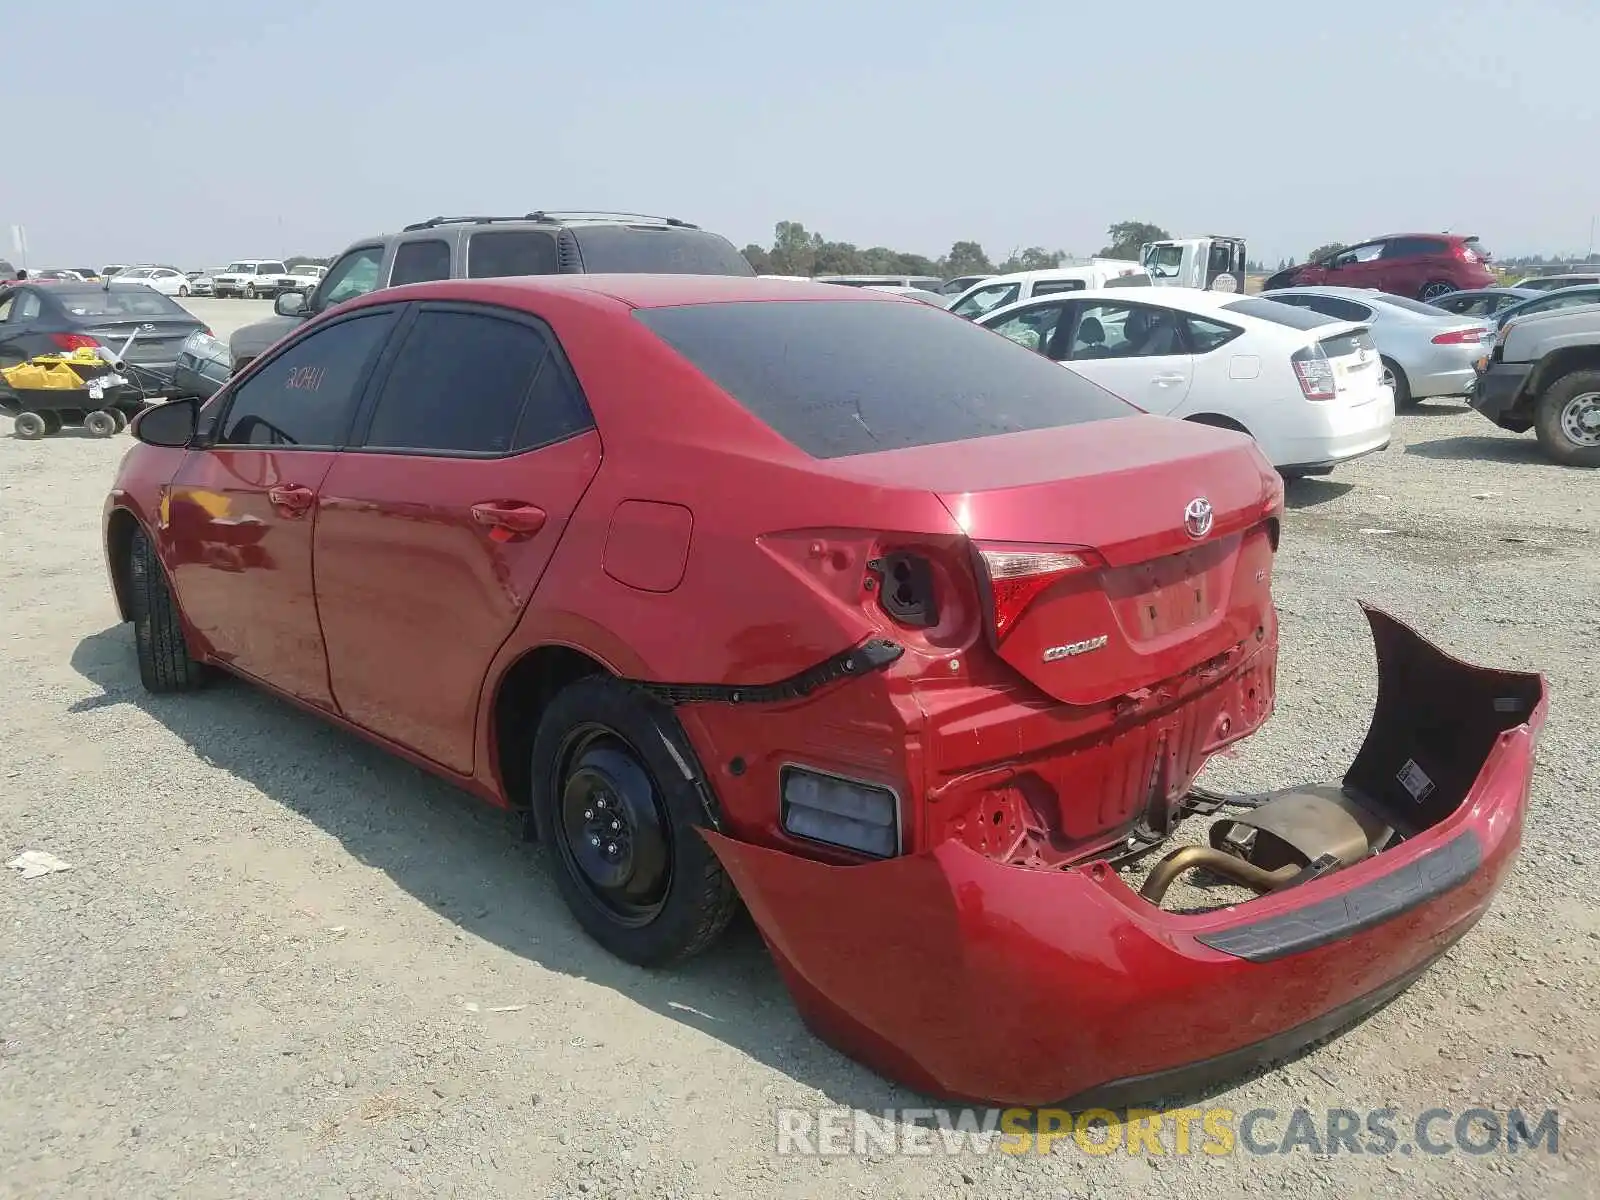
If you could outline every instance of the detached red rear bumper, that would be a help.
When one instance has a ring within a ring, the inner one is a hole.
[[[862,866],[831,866],[707,833],[763,933],[805,1019],[825,1040],[890,1077],[941,1098],[1008,1104],[1042,1104],[1115,1092],[1149,1098],[1243,1070],[1323,1036],[1400,990],[1481,916],[1517,852],[1530,783],[1533,744],[1547,707],[1540,676],[1480,669],[1451,658],[1387,615],[1368,609],[1379,656],[1379,699],[1370,732],[1344,784],[1426,830],[1357,866],[1229,909],[1202,915],[1168,914],[1143,900],[1102,863],[1054,871],[1003,864],[952,841],[927,852]],[[1410,762],[1422,765],[1434,787],[1419,803],[1399,778]]]

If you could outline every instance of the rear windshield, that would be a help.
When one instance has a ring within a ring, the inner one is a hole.
[[[579,245],[585,273],[689,274],[752,277],[757,274],[740,252],[724,238],[708,231],[674,228],[598,225],[571,230]]]
[[[89,318],[134,316],[191,318],[188,312],[172,300],[142,285],[118,289],[115,285],[109,290],[101,287],[85,288],[58,287],[51,290],[51,295],[73,316]]]
[[[1374,301],[1387,305],[1404,309],[1419,314],[1436,318],[1440,315],[1440,311],[1435,305],[1429,304],[1406,297],[1386,293],[1372,297]]]
[[[770,301],[724,303],[636,310],[636,317],[761,421],[810,456],[825,459],[965,440],[1126,416],[1137,410],[1080,376],[1006,338],[929,305],[846,301]]]
[[[1464,239],[1465,245],[1485,261],[1489,261],[1493,257],[1491,253],[1478,237],[1468,237]]]
[[[1258,297],[1254,297],[1222,305],[1223,309],[1300,330],[1310,330],[1332,323],[1337,319],[1314,311]]]

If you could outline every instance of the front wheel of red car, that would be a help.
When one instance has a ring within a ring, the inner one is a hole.
[[[540,720],[531,757],[535,823],[566,903],[588,934],[617,957],[641,966],[664,966],[690,957],[708,947],[724,929],[736,908],[737,895],[711,848],[697,831],[706,822],[700,793],[668,746],[685,746],[670,710],[639,690],[608,676],[589,676],[565,687],[549,704]]]
[[[167,583],[164,570],[145,532],[141,528],[132,535],[127,566],[128,591],[132,613],[140,681],[148,692],[167,693],[195,690],[208,680],[209,672],[205,665],[190,656],[177,607]]]

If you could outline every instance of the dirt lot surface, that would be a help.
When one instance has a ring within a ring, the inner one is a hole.
[[[374,749],[237,682],[186,698],[149,698],[138,687],[129,627],[116,624],[99,552],[100,503],[128,437],[20,442],[0,417],[0,659],[8,726],[0,748],[0,857],[45,850],[74,869],[31,879],[0,875],[0,1196],[884,1196],[1245,1196],[1563,1197],[1600,1195],[1596,1097],[1600,1092],[1600,851],[1596,847],[1596,729],[1600,729],[1600,477],[1546,465],[1531,439],[1502,436],[1460,405],[1439,401],[1401,419],[1392,449],[1293,490],[1276,579],[1284,629],[1278,712],[1264,732],[1208,772],[1207,783],[1251,788],[1338,777],[1361,739],[1375,689],[1359,598],[1382,604],[1472,661],[1547,671],[1553,693],[1522,860],[1489,916],[1412,989],[1340,1038],[1199,1101],[1235,1110],[1276,1109],[1257,1139],[1282,1139],[1291,1109],[1399,1109],[1401,1134],[1426,1109],[1560,1110],[1559,1152],[1188,1156],[1146,1153],[1086,1154],[1067,1138],[1050,1154],[872,1155],[829,1160],[777,1155],[774,1108],[851,1105],[868,1110],[923,1103],[822,1046],[802,1026],[749,924],[685,970],[657,975],[618,964],[577,932],[531,849],[516,842],[509,821]],[[265,305],[195,302],[218,330]]]

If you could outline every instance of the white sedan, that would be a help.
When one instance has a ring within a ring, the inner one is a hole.
[[[1367,326],[1261,298],[1183,288],[1081,291],[1015,303],[980,316],[977,323],[1042,353],[1146,411],[1239,430],[1253,435],[1264,453],[1285,477],[1325,474],[1338,464],[1388,446],[1394,421],[1394,400]]]
[[[123,269],[114,277],[118,283],[141,283],[166,296],[177,297],[187,297],[191,290],[191,282],[184,273],[169,268],[146,266],[138,266]]]

